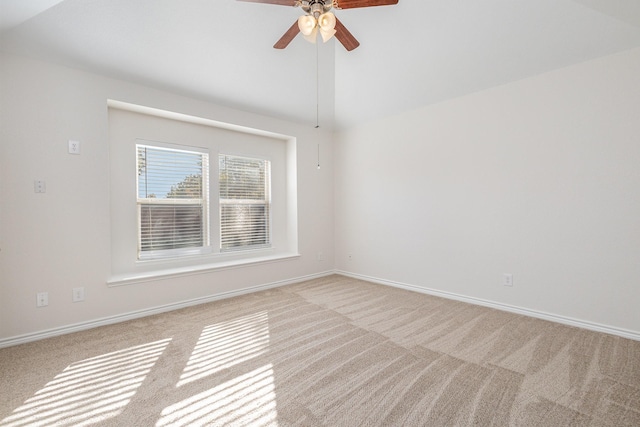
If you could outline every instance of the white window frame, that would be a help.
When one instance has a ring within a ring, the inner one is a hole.
[[[271,248],[271,227],[272,229],[271,218],[272,207],[271,204],[271,162],[267,159],[229,154],[219,153],[218,160],[218,164],[229,159],[241,159],[251,161],[258,161],[264,164],[264,175],[263,190],[264,198],[259,199],[255,198],[223,198],[223,184],[220,179],[218,189],[218,196],[220,213],[219,217],[220,237],[220,249],[221,253],[246,251],[267,248]],[[267,217],[265,224],[265,241],[258,244],[225,247],[225,222],[223,216],[223,206],[264,206]],[[221,179],[222,171],[219,167],[218,174]]]
[[[137,248],[138,260],[142,261],[173,258],[206,254],[211,252],[209,217],[209,203],[210,199],[209,182],[210,167],[208,150],[198,147],[193,147],[142,140],[138,140],[135,147],[136,156],[137,174],[139,174],[139,167],[138,163],[139,149],[144,147],[153,150],[200,155],[202,164],[202,198],[193,199],[141,198],[139,175],[136,179],[137,229]],[[142,208],[146,205],[159,205],[174,206],[179,205],[202,206],[202,226],[202,246],[196,246],[181,248],[143,251],[142,244]]]

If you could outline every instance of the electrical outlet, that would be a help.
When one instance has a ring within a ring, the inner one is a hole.
[[[37,307],[44,307],[48,305],[48,292],[41,292],[37,293]]]
[[[504,273],[506,274],[503,274],[503,285],[505,286],[512,287],[513,285],[513,275],[508,273]]]
[[[73,288],[72,299],[73,303],[78,302],[84,301],[85,297],[84,287],[75,287],[77,288]]]
[[[78,155],[80,154],[80,143],[79,141],[69,140],[68,143],[68,150],[69,154],[73,154]]]
[[[325,260],[325,258],[323,252],[318,252],[317,255],[317,261],[321,262]]]
[[[348,254],[348,261],[352,261],[353,259],[353,258],[352,254]]]

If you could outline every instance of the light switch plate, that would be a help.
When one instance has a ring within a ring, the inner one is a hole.
[[[44,180],[37,180],[35,181],[34,182],[34,192],[37,193],[46,193],[46,184]]]

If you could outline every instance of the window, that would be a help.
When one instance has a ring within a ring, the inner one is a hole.
[[[204,253],[210,249],[210,239],[208,223],[209,194],[208,187],[209,165],[208,154],[187,148],[176,148],[150,144],[136,144],[137,166],[138,243],[138,260],[174,257]],[[268,160],[219,154],[219,167],[220,252],[265,248],[270,246],[270,220],[271,216],[270,187],[270,164]]]
[[[266,160],[241,157],[219,154],[219,187],[221,251],[226,251],[266,247],[270,245],[270,162]]]
[[[297,143],[294,137],[215,121],[206,118],[181,114],[110,100],[108,105],[109,135],[110,265],[109,286],[118,286],[221,269],[238,268],[294,258],[298,257],[297,180]]]
[[[202,253],[209,246],[208,219],[208,153],[156,146],[136,144],[137,162],[138,249],[138,259],[149,259]]]

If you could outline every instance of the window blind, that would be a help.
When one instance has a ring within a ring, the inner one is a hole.
[[[219,159],[219,186],[221,250],[227,251],[270,246],[270,162],[263,159],[256,159],[220,154]]]
[[[172,255],[189,254],[195,249],[208,246],[208,234],[206,229],[208,202],[207,188],[208,176],[208,154],[200,152],[137,144],[138,186],[137,190],[139,221],[139,258],[151,258],[165,256],[169,250]]]

